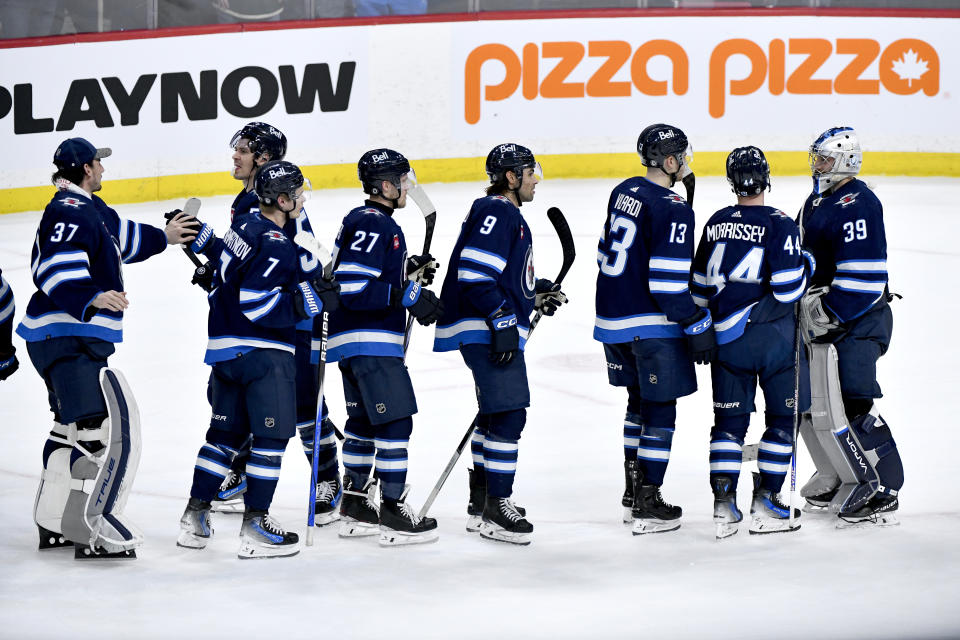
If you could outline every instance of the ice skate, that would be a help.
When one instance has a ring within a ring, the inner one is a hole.
[[[899,505],[897,497],[882,493],[877,493],[861,508],[851,512],[840,512],[837,527],[838,529],[894,526],[900,524],[896,514]]]
[[[482,518],[486,497],[486,481],[484,472],[478,472],[473,469],[468,469],[469,486],[470,494],[469,500],[467,508],[468,518],[465,530],[469,533],[474,533],[479,531],[482,525]]]
[[[379,533],[379,517],[377,495],[377,484],[375,479],[368,478],[361,490],[354,490],[351,478],[346,476],[340,508],[341,520],[339,530],[339,537],[358,537],[375,535]]]
[[[717,476],[711,480],[714,497],[714,507],[713,518],[716,529],[715,534],[718,541],[735,535],[743,518],[742,512],[738,508],[736,504],[736,494],[732,487],[732,482],[730,478],[725,476]]]
[[[638,464],[636,460],[624,461],[625,483],[625,489],[622,498],[622,504],[623,510],[622,517],[624,525],[632,523],[633,519],[632,511],[634,506],[635,484],[637,480],[637,474]]]
[[[410,488],[407,484],[399,500],[394,500],[384,497],[381,502],[379,514],[380,518],[379,523],[380,533],[379,544],[383,546],[396,546],[434,542],[438,539],[437,522],[434,518],[427,517],[419,518],[414,509],[404,502]]]
[[[764,534],[797,531],[800,527],[800,523],[795,521],[801,516],[800,510],[794,508],[794,523],[792,529],[790,526],[789,513],[789,507],[781,502],[778,495],[771,490],[757,487],[754,491],[751,509],[751,519],[750,534]]]
[[[38,550],[43,551],[53,549],[73,548],[74,544],[70,541],[66,539],[62,533],[55,532],[38,525],[39,541]]]
[[[111,552],[107,551],[101,547],[92,548],[88,545],[80,545],[74,545],[75,550],[74,559],[79,560],[133,560],[137,558],[136,551],[132,549]]]
[[[265,511],[248,510],[244,514],[240,537],[241,542],[237,557],[244,559],[279,557],[286,557],[296,555],[300,549],[299,536],[295,533],[286,531]]]
[[[221,485],[216,498],[211,501],[211,511],[225,513],[240,513],[244,511],[243,495],[247,489],[246,473],[230,470]]]
[[[340,502],[343,495],[343,487],[338,473],[333,479],[319,481],[316,486],[316,498],[314,511],[315,517],[314,522],[315,526],[320,527],[333,523],[340,519]]]
[[[521,514],[521,509],[516,506],[511,499],[488,496],[485,501],[480,534],[483,538],[511,543],[519,545],[530,545],[533,529],[533,525],[525,519],[525,509]]]
[[[839,478],[835,476],[829,476],[816,472],[799,492],[806,502],[803,508],[804,513],[824,513],[829,512],[829,508],[841,485]]]
[[[636,492],[635,504],[632,510],[633,524],[632,535],[639,535],[672,531],[678,529],[681,525],[682,508],[664,502],[661,495],[659,486],[649,484],[640,485]]]
[[[202,549],[206,547],[213,532],[210,515],[211,511],[211,503],[195,498],[190,498],[187,506],[180,520],[180,526],[181,530],[177,542],[177,546],[192,549]]]

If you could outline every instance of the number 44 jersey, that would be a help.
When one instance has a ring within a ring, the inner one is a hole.
[[[698,310],[692,298],[688,284],[693,255],[694,212],[681,196],[642,177],[633,177],[621,183],[612,191],[608,205],[607,217],[599,243],[597,257],[599,268],[597,283],[594,338],[603,343],[623,343],[638,339],[661,338],[683,338],[683,331],[678,322],[694,317]]]

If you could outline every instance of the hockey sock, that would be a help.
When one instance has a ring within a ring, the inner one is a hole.
[[[374,442],[376,449],[376,455],[375,459],[377,475],[380,480],[382,493],[384,497],[394,500],[399,500],[403,493],[407,475],[408,449],[409,439],[412,432],[412,418],[407,417],[377,426],[377,436]]]
[[[488,416],[478,416],[478,423],[471,440],[471,449],[474,473],[485,474],[484,446],[487,432],[487,426],[489,422]]]
[[[637,454],[638,465],[643,476],[643,484],[662,485],[665,473],[669,460],[676,416],[676,402],[659,403],[644,401],[642,411],[644,423],[638,445]]]
[[[485,471],[487,483],[487,493],[488,497],[506,498],[511,496],[516,472],[518,455],[518,440],[512,439],[503,439],[491,434],[487,434],[484,445]]]
[[[207,434],[207,440],[200,450],[196,461],[191,489],[190,496],[204,501],[210,501],[215,498],[223,481],[231,467],[231,462],[237,454],[236,443],[237,438],[232,438],[229,432],[210,429]]]
[[[252,510],[265,511],[269,510],[280,474],[281,464],[287,440],[254,436],[253,443],[246,469],[248,488],[244,496],[245,506]]]
[[[637,452],[642,434],[642,423],[640,415],[628,411],[625,416],[623,429],[624,457],[625,461],[635,460],[638,456]]]
[[[736,424],[731,424],[731,418],[723,419],[718,418],[719,424],[711,429],[710,453],[709,455],[711,482],[716,474],[727,476],[732,480],[730,488],[735,491],[737,486],[742,464],[742,457],[743,439]],[[743,416],[748,420],[750,416]],[[742,431],[746,431],[745,427]]]
[[[767,416],[768,425],[759,444],[757,455],[757,463],[761,478],[761,487],[778,493],[782,487],[786,475],[789,471],[792,452],[792,416]]]
[[[236,454],[231,465],[231,469],[237,474],[245,473],[246,464],[250,455],[250,449],[252,445],[252,436],[248,436],[245,441],[236,447]]]
[[[321,426],[320,444],[318,448],[317,477],[318,481],[334,479],[339,471],[337,455],[336,441],[332,426],[328,420],[324,420]],[[315,427],[314,420],[298,424],[298,431],[304,449],[304,453],[308,463],[312,464]]]
[[[373,437],[367,435],[363,435],[371,432],[373,428],[365,418],[348,417],[344,430],[345,439],[343,443],[342,456],[346,475],[352,480],[352,485],[358,490],[363,487],[371,472],[374,462],[375,449]]]

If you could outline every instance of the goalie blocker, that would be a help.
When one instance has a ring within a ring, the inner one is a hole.
[[[123,375],[117,369],[105,368],[100,371],[100,382],[108,412],[98,435],[103,448],[93,452],[78,441],[70,457],[70,490],[62,516],[62,530],[65,537],[76,544],[76,558],[108,557],[113,558],[136,558],[135,549],[143,543],[143,534],[124,516],[123,512],[140,459],[141,447],[139,412],[131,391]]]

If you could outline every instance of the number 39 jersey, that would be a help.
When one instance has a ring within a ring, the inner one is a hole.
[[[642,177],[633,177],[615,187],[609,199],[607,217],[598,247],[599,273],[597,277],[595,339],[604,343],[623,343],[638,339],[683,337],[683,330],[678,323],[697,314],[697,310],[690,293],[688,283],[693,254],[694,212],[681,196]]]
[[[812,193],[805,202],[801,215],[804,232],[803,246],[814,255],[817,267],[811,286],[829,285],[831,289],[823,298],[823,304],[844,323],[864,314],[882,299],[887,286],[886,245],[882,206],[879,200],[864,182],[855,178],[822,199]]]
[[[748,322],[768,322],[792,313],[792,305],[806,290],[807,281],[797,225],[779,210],[766,206],[730,206],[716,212],[705,224],[693,265],[692,288],[696,304],[709,307],[713,317],[718,345],[734,341],[742,335]]]

